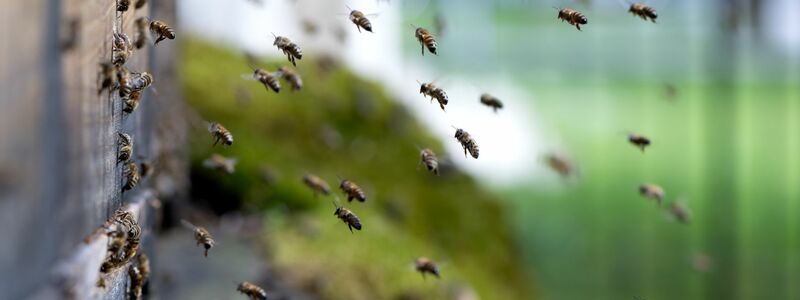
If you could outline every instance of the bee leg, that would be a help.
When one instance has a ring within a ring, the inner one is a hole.
[[[465,147],[463,147],[465,157],[467,157],[467,148]]]
[[[579,24],[576,23],[576,28],[580,31],[582,31]]]
[[[361,30],[359,29],[361,29],[359,25],[357,24],[356,23],[357,30],[358,28],[359,33],[361,33]]]
[[[348,226],[348,227],[351,232],[352,235],[353,232],[352,227],[349,223]]]
[[[421,52],[424,57],[424,44],[420,43],[421,45]]]
[[[216,146],[217,144],[220,140],[220,139],[218,136],[215,140],[215,141],[212,146]]]

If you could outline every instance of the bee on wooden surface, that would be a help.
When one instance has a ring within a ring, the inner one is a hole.
[[[116,10],[120,12],[125,12],[129,9],[131,2],[131,0],[117,0],[117,3]]]
[[[463,147],[465,158],[468,152],[473,158],[477,159],[479,156],[479,148],[476,142],[469,133],[462,129],[456,127],[455,137]]]
[[[655,9],[642,3],[631,3],[630,7],[628,12],[632,13],[634,16],[638,16],[644,20],[649,20],[655,23],[658,16]]]
[[[129,114],[133,112],[138,106],[140,102],[142,92],[140,91],[132,91],[126,97],[122,99],[124,104],[123,108],[123,112]]]
[[[237,287],[237,291],[247,296],[252,300],[266,300],[267,296],[266,292],[260,287],[252,283],[246,281],[241,283]]]
[[[141,272],[142,276],[146,279],[149,277],[150,271],[151,270],[150,265],[149,257],[145,254],[144,253],[140,253],[137,257],[137,263]]]
[[[436,100],[439,104],[441,109],[444,111],[446,106],[449,102],[448,97],[444,90],[436,86],[432,83],[420,83],[420,92],[423,96],[427,97],[431,97],[431,101]]]
[[[131,265],[128,269],[128,273],[130,280],[130,284],[128,293],[129,297],[128,298],[132,300],[137,300],[141,299],[142,295],[142,288],[144,280],[144,277],[139,267],[135,265]]]
[[[280,85],[279,78],[281,74],[279,73],[273,73],[261,68],[254,69],[254,72],[252,78],[258,81],[264,85],[267,91],[271,90],[279,94],[281,88]]]
[[[643,196],[647,198],[654,199],[660,207],[662,202],[665,195],[663,188],[657,185],[653,184],[642,184],[639,188],[639,193]]]
[[[644,152],[646,147],[650,146],[651,142],[650,139],[646,137],[639,134],[631,133],[632,134],[628,134],[628,141],[632,144],[639,148],[643,152]]]
[[[282,50],[285,55],[286,53],[288,60],[294,65],[292,66],[296,66],[295,60],[299,60],[302,59],[302,51],[300,47],[287,38],[282,36],[277,36],[273,35],[275,37],[273,45]]]
[[[315,198],[318,194],[329,195],[330,191],[330,187],[327,182],[322,179],[314,174],[306,173],[303,177],[303,183],[310,188],[311,188],[314,193]]]
[[[105,89],[111,90],[115,82],[117,75],[117,70],[111,63],[107,62],[103,62],[99,64],[100,70],[98,73],[98,79],[99,85],[97,94],[100,95]]]
[[[125,174],[127,180],[125,184],[122,188],[122,192],[133,189],[138,183],[140,179],[140,175],[139,173],[137,164],[134,162],[129,162]]]
[[[158,36],[154,43],[156,46],[161,40],[168,39],[172,40],[176,37],[174,29],[162,21],[156,20],[150,23],[150,30]]]
[[[437,55],[437,43],[434,36],[426,29],[421,27],[417,27],[415,31],[415,36],[419,42],[421,46],[421,52],[424,57],[424,51],[426,47],[431,54]]]
[[[353,182],[346,179],[342,179],[339,188],[347,195],[348,202],[350,202],[354,199],[356,199],[360,202],[366,202],[366,197],[362,189],[357,185]]]
[[[231,133],[224,127],[220,124],[215,122],[211,122],[208,127],[208,130],[211,134],[215,141],[213,145],[215,145],[220,142],[225,145],[230,146],[233,142],[233,137]]]
[[[149,21],[147,17],[141,17],[135,20],[136,32],[134,45],[138,50],[145,46],[149,37],[148,31]],[[146,0],[140,0],[137,5],[141,2],[146,2]]]
[[[587,18],[581,13],[573,9],[569,8],[561,8],[558,13],[558,19],[563,21],[567,21],[571,25],[575,25],[578,30],[581,31],[580,25],[584,25],[588,23]]]
[[[206,258],[209,250],[213,247],[215,243],[212,237],[206,228],[195,225],[185,220],[181,220],[182,223],[186,228],[191,229],[194,233],[194,235],[197,245],[201,245],[205,248],[204,255]]]
[[[684,224],[690,224],[690,213],[688,208],[682,203],[677,201],[670,203],[669,208],[670,213],[675,219]]]
[[[79,44],[80,23],[80,19],[77,17],[70,18],[65,27],[66,32],[62,35],[61,42],[61,50],[65,52],[74,49],[77,44]]]
[[[355,24],[359,32],[363,29],[369,32],[373,32],[371,23],[364,13],[358,10],[351,9],[348,6],[348,9],[350,9],[349,19],[351,22]]]
[[[485,93],[480,96],[480,103],[492,108],[496,114],[497,110],[503,108],[503,103],[497,98],[493,96],[486,93]]]
[[[133,46],[129,38],[126,34],[122,33],[114,33],[112,39],[112,63],[115,65],[120,66],[125,64],[133,53]]]
[[[357,230],[361,230],[362,226],[359,218],[353,213],[349,210],[343,207],[337,205],[334,214],[337,218],[341,219],[344,223],[348,225],[348,229],[352,232],[354,227]]]
[[[430,148],[425,148],[420,151],[421,163],[426,166],[427,170],[438,176],[439,174],[438,164],[438,160],[436,155]]]
[[[557,154],[548,154],[543,157],[548,167],[557,173],[563,178],[567,178],[571,176],[576,172],[574,164],[564,156]]]
[[[118,133],[118,148],[119,146],[118,161],[116,162],[128,162],[132,156],[133,148],[133,139],[129,134],[125,133]]]
[[[124,99],[129,98],[132,93],[137,91],[141,91],[150,86],[154,81],[153,75],[147,72],[137,73],[130,73],[126,70],[124,74],[118,79],[120,87],[119,95]]]
[[[204,166],[211,169],[222,171],[228,174],[232,174],[235,170],[235,166],[238,160],[234,158],[227,158],[221,155],[215,153],[210,157],[203,162]]]
[[[135,9],[140,9],[145,5],[146,5],[148,1],[146,0],[136,0],[135,5]]]
[[[427,258],[423,257],[415,258],[415,265],[416,271],[420,272],[424,278],[426,273],[429,273],[433,275],[438,278],[440,277],[439,267],[431,260]]]
[[[297,91],[302,89],[303,84],[302,79],[297,71],[285,66],[280,66],[277,71],[280,76],[289,83],[293,91]]]

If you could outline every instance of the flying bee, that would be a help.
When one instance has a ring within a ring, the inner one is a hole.
[[[417,27],[415,31],[415,36],[419,42],[421,46],[421,52],[424,57],[424,51],[426,46],[431,54],[437,55],[437,43],[434,36],[426,29],[421,27]]]
[[[133,148],[133,141],[132,137],[128,134],[124,133],[118,133],[118,145],[119,149],[118,160],[117,162],[128,162],[132,156]]]
[[[161,40],[168,39],[172,40],[176,37],[174,29],[162,21],[156,20],[150,23],[150,30],[158,36],[154,43],[156,46]]]
[[[302,79],[297,71],[287,67],[282,66],[277,69],[277,73],[281,75],[282,78],[288,82],[291,86],[293,91],[297,91],[302,89],[303,84]]]
[[[420,272],[424,278],[426,273],[429,273],[433,275],[438,278],[440,277],[439,267],[431,260],[427,258],[423,257],[415,258],[415,267],[416,271]]]
[[[425,148],[420,151],[421,163],[426,166],[427,170],[438,176],[439,175],[438,164],[438,160],[435,153],[429,148]]]
[[[684,224],[689,224],[690,220],[690,213],[687,207],[683,203],[677,202],[671,202],[669,208],[669,212],[675,219]]]
[[[131,265],[128,269],[128,274],[130,278],[130,284],[128,294],[129,292],[129,299],[136,300],[141,299],[142,295],[142,288],[145,277],[143,275],[139,267],[135,265]]]
[[[133,112],[138,106],[139,105],[142,92],[140,91],[133,91],[123,99],[124,106],[123,107],[123,112],[129,114]]]
[[[120,12],[125,12],[128,10],[131,3],[131,0],[117,0],[117,3],[116,10]]]
[[[279,78],[281,74],[279,73],[273,73],[261,68],[256,68],[251,78],[258,81],[264,85],[268,92],[270,89],[278,94],[281,88],[280,85]]]
[[[319,194],[328,195],[330,192],[330,187],[326,181],[317,176],[313,174],[306,173],[303,177],[303,183],[310,188],[311,188],[315,196]]]
[[[208,127],[208,130],[211,134],[215,141],[213,145],[215,145],[220,142],[225,145],[230,146],[233,142],[233,137],[231,133],[224,127],[220,124],[215,122],[211,122]]]
[[[349,210],[345,208],[340,206],[336,206],[336,209],[334,213],[335,216],[340,219],[347,225],[352,234],[354,228],[357,230],[361,230],[362,226],[359,218],[353,213]]]
[[[355,24],[359,32],[363,29],[369,32],[373,32],[371,23],[364,13],[358,10],[351,9],[348,7],[350,10],[349,16],[349,20]]]
[[[146,0],[137,0],[135,3],[135,9],[139,9],[146,5],[148,1]]]
[[[133,46],[129,38],[126,34],[122,33],[114,33],[112,39],[112,63],[115,65],[120,66],[125,64],[132,54],[133,50]]]
[[[299,60],[302,59],[302,51],[300,47],[287,38],[282,36],[277,36],[273,35],[275,37],[273,45],[282,50],[285,55],[286,53],[288,60],[294,65],[292,66],[296,66],[295,60]]]
[[[493,96],[486,93],[485,93],[480,96],[480,102],[485,105],[491,107],[496,114],[497,110],[503,108],[503,103],[497,98]]]
[[[241,283],[237,287],[237,291],[247,296],[252,300],[266,300],[267,296],[266,292],[260,287],[252,283],[246,281]]]
[[[136,34],[134,44],[137,49],[140,49],[145,46],[149,37],[148,31],[149,21],[146,17],[141,17],[136,19],[135,23],[136,29]],[[146,2],[146,0],[140,0],[137,2],[137,6],[142,2]]]
[[[651,142],[650,139],[646,137],[639,134],[631,133],[632,134],[628,134],[628,141],[632,144],[639,148],[643,152],[644,152],[646,147],[650,146]]]
[[[343,179],[340,184],[340,188],[347,196],[348,203],[355,199],[356,199],[360,202],[366,202],[366,197],[362,189],[357,185],[353,182],[346,179]]]
[[[221,155],[215,153],[210,157],[203,162],[204,166],[211,169],[222,171],[228,174],[232,174],[234,172],[236,163],[237,163],[237,159],[233,158],[227,158]]]
[[[655,23],[658,16],[655,9],[642,3],[631,3],[630,7],[628,12],[632,13],[635,16],[637,16],[647,21],[648,19],[654,23]]]
[[[669,101],[674,101],[678,93],[678,91],[675,85],[668,83],[667,82],[664,86],[664,94],[665,98]]]
[[[571,25],[575,25],[578,30],[581,31],[580,25],[584,25],[588,23],[587,18],[581,13],[573,9],[569,8],[561,8],[558,13],[558,19],[563,21],[567,21]]]
[[[479,156],[479,148],[476,142],[469,133],[462,129],[457,128],[454,136],[459,142],[462,146],[464,150],[464,154],[466,158],[467,152],[474,158],[477,159]]]
[[[559,174],[563,178],[567,178],[576,172],[574,164],[565,157],[558,154],[547,154],[544,158],[546,163],[548,167]]]
[[[663,188],[657,185],[653,184],[642,184],[639,188],[639,192],[642,196],[647,198],[654,199],[660,207],[662,202],[665,195]]]
[[[446,106],[449,102],[448,97],[444,90],[436,86],[432,83],[420,83],[420,94],[426,97],[431,97],[431,103],[435,99],[439,104],[441,109],[444,111]]]
[[[197,245],[201,245],[205,248],[204,255],[206,258],[209,250],[213,247],[215,243],[212,237],[206,228],[195,225],[185,220],[181,220],[182,224],[189,229],[193,230],[195,238]]]
[[[114,85],[117,74],[116,75],[117,70],[111,63],[107,62],[103,62],[99,64],[100,70],[98,73],[98,78],[99,86],[97,95],[100,95],[104,90],[108,89],[110,90]]]
[[[126,179],[127,179],[126,183],[122,188],[122,192],[133,189],[138,183],[140,179],[140,175],[138,171],[138,165],[134,162],[129,162],[125,175]]]

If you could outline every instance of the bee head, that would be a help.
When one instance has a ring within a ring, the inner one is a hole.
[[[342,207],[337,207],[334,213],[334,215],[339,215],[340,211],[341,213]]]
[[[455,138],[458,138],[464,134],[464,133],[463,129],[458,128],[455,133]]]
[[[428,83],[420,83],[420,93],[427,93],[430,89],[430,84]]]

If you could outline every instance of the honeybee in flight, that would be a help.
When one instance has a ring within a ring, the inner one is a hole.
[[[444,90],[436,86],[432,83],[422,83],[418,82],[420,85],[420,93],[427,97],[431,97],[431,101],[436,100],[439,104],[441,109],[445,112],[445,106],[449,103],[448,97]]]
[[[303,177],[303,183],[310,188],[311,188],[315,196],[319,194],[328,195],[330,192],[330,186],[324,180],[317,176],[313,174],[306,173]]]
[[[463,147],[465,158],[468,152],[473,158],[477,159],[479,156],[479,148],[476,142],[469,133],[462,129],[456,127],[455,137]]]
[[[277,93],[281,90],[279,79],[280,73],[273,73],[261,68],[256,68],[252,76],[252,79],[256,80],[263,84],[267,90],[267,91],[271,90]]]
[[[140,49],[145,46],[148,39],[148,30],[149,20],[145,17],[141,17],[136,19],[135,23],[136,29],[136,34],[134,44],[137,49]],[[140,0],[137,4],[137,7],[140,2],[144,2]]]
[[[653,184],[642,184],[639,188],[639,193],[643,196],[647,198],[654,199],[660,207],[662,202],[665,195],[663,188],[657,185]]]
[[[628,141],[632,144],[639,148],[643,152],[644,152],[646,147],[650,146],[651,143],[650,139],[646,137],[639,134],[634,133],[630,133],[629,135],[628,133]]]
[[[337,218],[341,219],[344,223],[348,225],[348,229],[352,232],[354,227],[357,230],[361,230],[362,226],[358,217],[353,213],[349,210],[343,207],[339,206],[334,203],[336,207],[334,214]]]
[[[426,29],[422,27],[417,27],[415,31],[415,36],[419,42],[421,46],[421,52],[424,57],[424,51],[426,46],[431,54],[437,55],[437,43],[434,36]]]
[[[118,148],[119,146],[118,161],[116,162],[128,162],[132,156],[133,148],[133,139],[129,134],[125,133],[118,133]]]
[[[209,250],[213,247],[215,243],[212,237],[206,228],[195,225],[187,221],[182,219],[181,222],[183,226],[193,231],[194,235],[197,245],[202,245],[204,248],[204,256],[207,257]]]
[[[355,24],[359,32],[363,29],[369,32],[373,32],[371,23],[364,13],[358,10],[351,9],[348,5],[347,7],[350,11],[349,16],[350,21]]]
[[[658,16],[655,9],[642,3],[631,3],[630,7],[628,12],[632,13],[634,16],[638,16],[644,20],[649,20],[655,23]]]
[[[687,207],[681,201],[677,201],[670,203],[669,208],[670,213],[675,219],[684,224],[690,224],[690,213]]]
[[[339,188],[347,195],[348,202],[350,202],[354,199],[356,199],[360,202],[366,202],[366,197],[362,189],[357,185],[353,182],[346,179],[342,179]]]
[[[133,46],[129,38],[126,34],[122,33],[114,33],[112,39],[112,63],[115,65],[120,66],[125,64],[132,54],[133,50]]]
[[[438,164],[438,160],[435,153],[429,148],[425,148],[420,151],[421,163],[426,166],[427,170],[438,176],[439,175]]]
[[[266,300],[267,296],[266,292],[260,287],[252,283],[246,281],[241,283],[237,287],[237,291],[247,296],[252,300]]]
[[[277,36],[273,35],[275,37],[273,45],[282,50],[284,54],[286,54],[289,61],[295,66],[296,66],[295,60],[299,60],[302,59],[302,51],[299,46],[294,43],[289,39],[285,37],[281,36]]]
[[[561,8],[558,13],[558,19],[563,21],[567,21],[571,25],[575,25],[578,30],[581,31],[580,25],[584,25],[588,23],[588,19],[581,13],[573,9],[569,8]]]
[[[168,39],[172,40],[176,37],[174,29],[169,26],[163,21],[155,20],[150,23],[150,30],[158,36],[154,43],[155,46],[161,41],[168,38]]]
[[[548,154],[544,157],[546,164],[547,162],[548,167],[559,174],[563,178],[567,178],[575,173],[575,165],[566,158],[560,155],[556,154]]]
[[[301,78],[297,71],[285,66],[282,66],[277,69],[277,73],[281,75],[281,77],[289,83],[293,91],[297,91],[302,89],[303,83]]]
[[[480,102],[485,105],[492,108],[496,114],[497,110],[503,108],[503,103],[497,98],[493,96],[486,93],[485,93],[480,96]]]
[[[423,257],[415,258],[415,267],[416,271],[420,272],[424,278],[426,273],[429,273],[435,276],[435,277],[440,278],[440,274],[438,266],[431,260],[427,258]]]
[[[224,127],[220,124],[215,122],[211,122],[208,127],[208,130],[211,134],[215,141],[213,145],[215,145],[220,142],[225,145],[230,146],[233,142],[233,137],[231,133]]]
[[[227,158],[221,155],[215,153],[210,157],[203,162],[204,166],[211,169],[222,171],[228,174],[232,174],[235,169],[235,164],[237,163],[237,159],[231,158]]]
[[[140,175],[139,173],[137,164],[134,162],[129,162],[125,174],[127,180],[125,184],[122,188],[122,192],[133,189],[138,183],[140,179]]]

